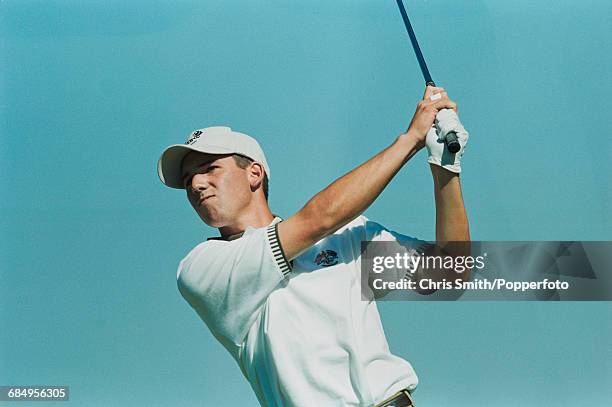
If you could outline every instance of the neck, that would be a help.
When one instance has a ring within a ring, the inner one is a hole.
[[[236,220],[234,223],[218,228],[222,238],[224,238],[244,232],[247,227],[259,228],[264,227],[270,224],[274,218],[267,204],[261,205],[243,212]]]

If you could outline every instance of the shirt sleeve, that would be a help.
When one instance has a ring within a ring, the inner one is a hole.
[[[363,219],[365,229],[366,241],[387,241],[410,242],[416,244],[421,241],[417,238],[390,230],[378,223],[369,219],[364,216]]]
[[[427,246],[427,242],[422,241],[414,237],[396,232],[388,229],[376,222],[370,220],[364,217],[365,241],[372,242],[387,242],[384,244],[375,244],[370,246],[369,256],[394,257],[398,254],[402,255],[406,254],[411,257],[418,257]],[[390,282],[397,282],[403,279],[409,280],[414,279],[415,268],[411,262],[411,266],[406,268],[386,268],[382,274],[369,273],[368,278],[369,286],[375,277]],[[387,294],[387,291],[379,290],[375,290],[374,297],[378,298]]]
[[[213,334],[232,352],[241,345],[249,328],[257,317],[268,296],[291,271],[291,267],[284,255],[278,241],[277,224],[266,227],[247,231],[241,238],[231,241],[207,241],[195,247],[180,263],[177,275],[177,282],[179,290],[185,299],[208,326]]]

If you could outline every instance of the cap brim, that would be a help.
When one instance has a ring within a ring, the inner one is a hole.
[[[181,170],[182,162],[186,155],[193,151],[211,154],[230,154],[233,152],[228,149],[214,146],[207,146],[204,151],[185,144],[176,144],[170,146],[164,150],[158,162],[158,175],[163,184],[169,187],[179,189],[184,189]]]

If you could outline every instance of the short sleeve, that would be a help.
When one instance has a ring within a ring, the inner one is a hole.
[[[278,242],[277,223],[264,228],[247,230],[241,238],[230,241],[211,240],[196,246],[180,263],[177,275],[178,288],[182,295],[208,326],[212,332],[233,354],[243,341],[247,331],[258,315],[267,298],[292,269],[287,261]]]
[[[394,257],[398,254],[402,255],[405,253],[411,258],[418,257],[428,244],[414,237],[402,234],[388,229],[376,222],[370,220],[364,217],[365,241],[369,242],[377,242],[369,246],[368,255],[371,256],[390,257]],[[414,268],[388,268],[381,274],[376,274],[371,272],[361,278],[367,279],[370,289],[374,279],[381,279],[386,281],[395,282],[405,279],[410,280],[414,278]],[[381,290],[373,290],[375,299],[387,294],[387,291]],[[378,242],[388,242],[384,244],[378,244]]]
[[[364,217],[364,223],[365,229],[366,241],[388,241],[411,242],[420,242],[417,238],[402,234],[388,229],[378,223]]]

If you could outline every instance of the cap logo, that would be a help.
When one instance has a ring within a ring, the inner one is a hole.
[[[185,144],[190,145],[194,143],[200,136],[202,133],[203,135],[203,131],[197,130],[196,132],[195,130]]]

